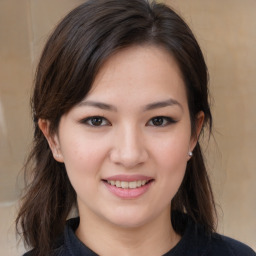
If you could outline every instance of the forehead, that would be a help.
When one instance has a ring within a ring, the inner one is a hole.
[[[157,97],[160,98],[155,100],[162,100],[163,97],[179,98],[179,101],[186,99],[185,85],[178,65],[172,55],[164,49],[159,47],[148,45],[143,45],[141,46],[133,46],[119,51],[110,57],[103,65],[99,71],[92,86],[92,88],[86,98],[92,98],[96,97],[104,99],[111,96],[117,95],[123,98],[144,99],[153,100]]]

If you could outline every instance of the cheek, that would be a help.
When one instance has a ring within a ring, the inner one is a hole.
[[[169,136],[165,136],[165,139],[161,140],[161,143],[157,144],[156,151],[155,151],[158,157],[159,161],[166,165],[173,164],[183,164],[187,162],[187,158],[189,150],[190,140],[190,138],[189,133],[184,133],[180,132],[178,133],[173,133],[173,134]]]
[[[186,169],[187,163],[187,159],[189,147],[190,139],[189,133],[178,132],[171,136],[166,136],[166,140],[162,141],[161,145],[159,144],[155,152],[157,168],[158,177],[160,177],[163,183],[162,185],[168,189],[173,197],[173,193],[176,193],[183,179]]]
[[[160,151],[159,152],[158,165],[161,170],[158,170],[159,175],[164,176],[166,179],[165,183],[166,182],[173,187],[179,186],[182,181],[183,177],[185,173],[187,163],[187,159],[186,155],[188,151],[183,148],[176,148],[178,147],[172,148],[166,148]]]
[[[97,141],[88,139],[81,136],[74,136],[71,138],[66,138],[62,140],[61,149],[64,161],[68,175],[72,184],[74,185],[81,182],[81,179],[85,183],[89,182],[92,179],[99,179],[99,173],[100,167],[103,161],[106,154],[106,147],[103,146],[104,143],[97,143]]]
[[[64,160],[65,165],[68,167],[69,166],[72,170],[72,165],[73,167],[77,166],[77,167],[84,162],[87,162],[88,159],[90,159],[89,155],[92,150],[88,150],[88,147],[87,147],[80,141],[73,140],[73,141],[66,140],[61,146],[62,153]]]
[[[69,179],[73,187],[76,192],[78,198],[83,198],[87,203],[97,193],[97,189],[95,186],[99,181],[101,179],[100,175],[100,171],[103,160],[103,152],[99,149],[98,145],[89,141],[81,140],[77,141],[66,141],[67,143],[63,152],[64,162]]]

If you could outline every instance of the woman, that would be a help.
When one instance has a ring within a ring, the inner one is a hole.
[[[189,28],[179,16],[165,5],[141,0],[91,0],[81,5],[65,17],[57,27],[49,39],[42,54],[36,76],[32,106],[35,125],[34,146],[25,168],[30,175],[29,183],[16,223],[21,226],[22,234],[27,245],[34,249],[25,255],[247,255],[256,255],[251,249],[241,243],[215,233],[216,216],[213,195],[201,152],[198,139],[204,128],[211,129],[212,119],[208,101],[207,68],[199,46]],[[72,209],[77,209],[79,217],[66,221]]]

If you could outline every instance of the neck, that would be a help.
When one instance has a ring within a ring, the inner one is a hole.
[[[78,228],[76,234],[81,241],[93,251],[100,255],[163,255],[176,245],[180,239],[180,237],[173,229],[170,216],[170,210],[165,210],[160,216],[146,224],[136,227],[121,227],[103,220],[91,213],[87,213],[82,215],[80,213],[80,223]]]

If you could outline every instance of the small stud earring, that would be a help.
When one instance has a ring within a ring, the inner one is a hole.
[[[60,158],[60,154],[59,153],[55,153],[54,155],[56,158]]]
[[[193,152],[189,151],[188,153],[189,157],[192,157],[193,156]]]

